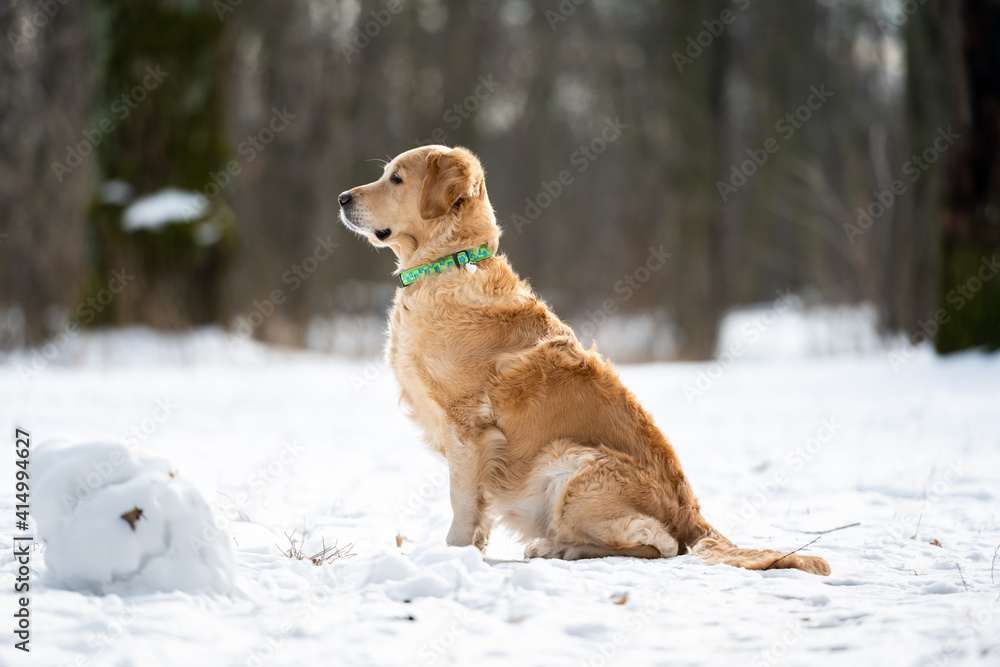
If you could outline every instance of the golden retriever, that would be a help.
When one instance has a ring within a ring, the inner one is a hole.
[[[401,389],[401,403],[423,430],[429,445],[448,459],[453,520],[446,542],[450,545],[474,545],[485,551],[494,520],[498,518],[529,542],[524,556],[571,559],[611,556],[670,557],[690,551],[708,563],[722,563],[751,569],[794,568],[826,576],[831,568],[821,557],[736,547],[706,521],[672,447],[608,362],[593,349],[585,349],[568,326],[555,316],[500,254],[469,264],[461,252],[486,246],[486,255],[497,250],[501,232],[488,199],[481,162],[467,149],[432,145],[409,150],[389,162],[379,180],[339,195],[343,224],[378,247],[389,247],[398,259],[397,274],[444,258],[447,265],[428,270],[415,282],[397,289],[390,318],[387,357]]]

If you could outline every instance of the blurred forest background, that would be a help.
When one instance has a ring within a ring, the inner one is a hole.
[[[380,177],[380,160],[426,142],[468,146],[481,157],[503,234],[501,249],[561,315],[597,325],[613,314],[646,313],[677,342],[669,355],[692,360],[713,355],[720,316],[739,304],[773,301],[787,289],[817,303],[872,305],[882,332],[932,335],[940,352],[1000,344],[1000,280],[992,258],[1000,251],[1000,2],[989,0],[869,0],[770,2],[743,0],[281,0],[6,0],[0,20],[0,349],[41,344],[73,326],[145,324],[169,330],[218,323],[239,334],[291,345],[307,345],[317,322],[346,322],[384,311],[394,288],[391,253],[376,253],[338,222],[338,193]]]

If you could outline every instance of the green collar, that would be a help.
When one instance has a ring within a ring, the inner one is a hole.
[[[426,275],[439,273],[447,269],[469,265],[490,257],[495,253],[485,244],[476,249],[464,250],[423,265],[407,269],[399,274],[399,280],[402,287],[406,287]],[[469,270],[474,270],[474,265]]]

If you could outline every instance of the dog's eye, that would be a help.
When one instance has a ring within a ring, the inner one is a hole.
[[[396,184],[400,184],[403,182],[398,172],[396,172],[391,175],[390,180],[392,183]]]

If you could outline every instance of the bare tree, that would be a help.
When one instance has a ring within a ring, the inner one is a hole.
[[[47,14],[39,4],[7,2],[0,12],[0,231],[0,311],[6,326],[0,326],[0,348],[37,343],[58,330],[76,307],[86,270],[84,232],[91,162],[82,163],[70,174],[56,174],[52,165],[67,161],[67,150],[82,141],[93,82],[90,75],[92,59],[91,11],[88,3],[53,4]]]
[[[944,189],[944,208],[941,223],[941,258],[939,309],[934,315],[941,328],[936,338],[937,350],[947,352],[978,346],[994,349],[1000,348],[1000,284],[998,258],[1000,254],[1000,73],[1000,52],[996,49],[1000,39],[1000,5],[986,0],[965,0],[946,4],[944,12],[945,49],[948,78],[953,82],[952,97],[954,126],[943,139],[955,142],[955,147],[946,155],[948,166]]]

